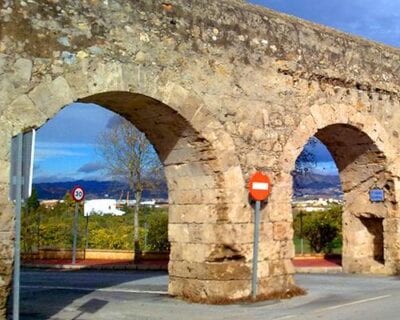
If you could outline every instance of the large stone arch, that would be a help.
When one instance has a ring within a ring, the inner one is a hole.
[[[275,204],[269,214],[274,215],[280,203],[284,210],[277,211],[291,221],[290,203],[292,187],[292,181],[291,172],[294,168],[294,164],[305,144],[310,137],[315,136],[325,144],[331,153],[338,167],[343,190],[345,202],[343,220],[343,267],[345,272],[376,273],[394,274],[398,272],[398,246],[396,235],[398,226],[397,197],[398,171],[395,165],[397,154],[391,143],[390,137],[380,123],[373,117],[361,112],[349,105],[338,104],[334,105],[324,104],[311,106],[309,115],[302,120],[286,144],[280,160],[282,167],[281,175],[279,181],[275,186],[276,198],[272,197],[271,202]],[[369,202],[368,190],[375,186],[383,188],[386,195],[384,203],[374,203]]]
[[[147,86],[140,82],[144,77],[124,79],[121,64],[113,63],[107,64],[87,62],[97,71],[89,72],[84,68],[68,73],[53,80],[44,80],[31,90],[18,96],[3,112],[3,119],[7,119],[9,126],[3,127],[3,137],[10,142],[11,136],[29,127],[40,127],[63,107],[75,101],[98,104],[123,116],[143,131],[154,145],[165,167],[170,199],[170,215],[169,236],[171,243],[171,256],[169,268],[170,278],[169,293],[195,301],[213,302],[221,300],[234,300],[248,296],[250,292],[250,262],[247,258],[250,253],[244,250],[242,245],[249,246],[251,231],[250,216],[243,206],[246,196],[243,177],[232,140],[222,127],[205,108],[204,102],[193,93],[179,85],[169,82],[164,86]],[[0,207],[1,217],[8,220],[7,229],[9,233],[8,245],[12,247],[12,210],[6,196],[3,195]],[[8,177],[9,150],[5,150],[1,168],[2,177]],[[4,283],[4,289],[9,284],[12,255],[9,250],[7,260],[8,271]],[[3,194],[8,194],[8,179],[4,178],[1,185]],[[15,111],[20,109],[21,113],[15,116]],[[126,64],[123,69],[130,68]],[[133,88],[136,92],[128,91]]]

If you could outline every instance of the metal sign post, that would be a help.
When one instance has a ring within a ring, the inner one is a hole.
[[[254,232],[253,254],[252,273],[252,298],[255,299],[257,294],[257,287],[258,261],[259,241],[259,237],[260,215],[260,206],[261,202],[256,200],[255,205],[255,211]]]
[[[72,260],[72,264],[75,264],[76,262],[76,253],[77,235],[78,216],[79,205],[78,202],[75,202],[75,209],[73,223],[73,247]]]
[[[21,132],[16,138],[15,142],[17,147],[16,163],[15,182],[15,237],[14,260],[14,270],[13,293],[13,320],[19,320],[20,289],[20,252],[21,222],[22,186],[22,160],[23,140],[23,136]]]
[[[257,295],[258,269],[258,259],[259,243],[259,239],[260,219],[261,221],[260,213],[261,201],[266,200],[270,194],[271,185],[269,177],[261,172],[255,172],[250,179],[248,185],[249,192],[252,199],[256,200],[255,205],[254,233],[253,251],[252,272],[252,285],[251,287],[252,299],[255,300]]]
[[[14,256],[13,289],[13,320],[19,320],[20,292],[20,249],[21,227],[21,215],[22,201],[31,195],[32,185],[33,157],[34,153],[35,129],[26,133],[21,133],[11,139],[11,158],[10,181],[10,199],[15,202],[15,239]]]
[[[75,202],[75,207],[73,223],[73,245],[72,260],[72,264],[76,264],[76,257],[77,237],[78,218],[79,206],[79,202],[83,201],[85,196],[85,193],[82,187],[78,186],[75,186],[70,194]],[[86,255],[86,250],[85,253]]]

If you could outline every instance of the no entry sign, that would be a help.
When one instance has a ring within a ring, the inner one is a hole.
[[[84,199],[85,195],[85,193],[82,187],[78,186],[74,187],[71,193],[71,195],[72,197],[75,202],[80,202]]]
[[[252,274],[252,298],[256,300],[257,294],[257,278],[259,241],[260,217],[260,213],[261,201],[267,199],[270,193],[271,188],[271,184],[270,180],[268,176],[261,172],[257,171],[251,177],[248,183],[248,189],[251,196],[253,200],[256,200],[255,204],[254,235],[253,251]]]
[[[249,192],[252,198],[257,201],[262,201],[268,198],[271,188],[271,184],[270,180],[268,176],[261,172],[258,171],[252,175],[248,183],[248,186]]]

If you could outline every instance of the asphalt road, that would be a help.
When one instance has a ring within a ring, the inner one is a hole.
[[[307,295],[289,300],[260,302],[261,303],[223,306],[216,306],[193,304],[171,298],[167,294],[168,275],[164,272],[138,271],[57,271],[23,270],[21,277],[21,312],[20,319],[105,319],[109,320],[128,319],[140,320],[169,319],[196,319],[200,320],[207,319],[219,320],[226,319],[266,320],[303,319],[311,320],[316,319],[350,319],[355,320],[400,319],[400,278],[394,277],[359,276],[338,274],[334,275],[296,275],[298,284],[309,291]]]

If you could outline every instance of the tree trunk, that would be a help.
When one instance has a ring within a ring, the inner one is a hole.
[[[141,192],[136,192],[135,195],[135,199],[136,201],[134,211],[134,261],[135,263],[140,261],[141,253],[141,251],[139,239],[139,213],[141,198]]]

